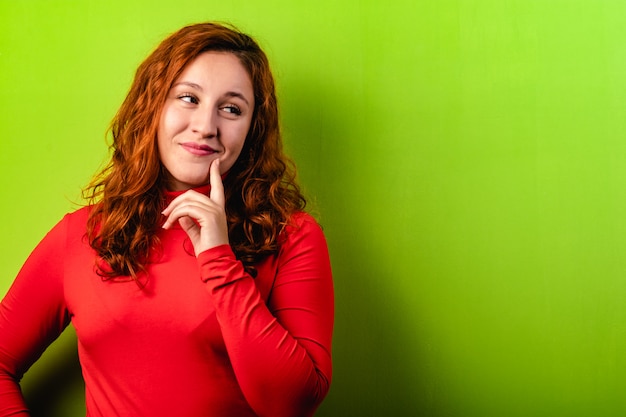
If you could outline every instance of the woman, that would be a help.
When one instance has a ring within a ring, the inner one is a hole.
[[[108,167],[97,176],[85,193],[91,204],[64,217],[33,251],[0,306],[0,416],[28,415],[17,383],[27,369],[70,322],[75,326],[86,391],[87,414],[92,417],[129,416],[311,416],[328,391],[331,377],[331,342],[333,319],[333,289],[327,247],[319,226],[303,210],[305,203],[281,148],[274,83],[265,54],[251,38],[228,27],[209,23],[185,27],[165,40],[140,66],[130,91],[112,124],[112,158]]]

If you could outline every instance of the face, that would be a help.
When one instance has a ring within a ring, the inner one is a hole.
[[[161,114],[157,137],[158,150],[161,162],[169,174],[168,189],[173,190],[183,190],[207,184],[209,180],[209,168],[212,161],[219,158],[222,175],[231,168],[242,150],[251,122],[254,106],[254,96],[252,82],[248,73],[236,56],[230,53],[214,52],[205,52],[199,56],[186,67],[169,92]]]

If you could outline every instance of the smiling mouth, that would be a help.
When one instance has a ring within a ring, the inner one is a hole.
[[[195,142],[189,142],[185,143],[181,143],[182,147],[189,152],[194,155],[202,156],[211,155],[218,152],[216,150],[207,145],[194,143]]]

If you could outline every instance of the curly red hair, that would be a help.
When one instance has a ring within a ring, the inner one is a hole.
[[[252,273],[254,263],[279,250],[279,235],[293,213],[304,209],[306,202],[295,181],[295,172],[292,162],[283,154],[274,81],[266,55],[252,38],[231,27],[214,23],[203,23],[185,27],[164,40],[139,67],[129,92],[111,124],[110,131],[112,135],[112,159],[84,191],[84,196],[93,207],[87,224],[87,236],[90,244],[100,258],[99,273],[106,279],[129,276],[137,280],[137,274],[146,270],[150,253],[158,243],[156,232],[159,226],[167,181],[166,172],[159,159],[156,138],[161,111],[170,88],[188,64],[203,52],[212,51],[228,52],[237,56],[250,75],[254,87],[255,107],[250,127],[242,152],[224,180],[230,243],[236,255]]]

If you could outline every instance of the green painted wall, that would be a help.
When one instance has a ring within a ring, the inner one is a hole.
[[[106,158],[105,129],[128,89],[136,66],[162,38],[187,22],[226,20],[255,35],[270,55],[277,77],[287,147],[299,165],[301,181],[327,234],[335,273],[337,301],[334,383],[318,416],[620,416],[626,414],[626,219],[626,3],[622,0],[526,0],[285,1],[54,1],[0,0],[0,188],[4,195],[0,210],[4,238],[0,242],[0,293],[4,293],[30,250],[57,220],[80,201],[80,189]],[[68,332],[24,379],[24,391],[52,416],[82,415],[82,389],[75,370],[65,372],[74,340]]]

